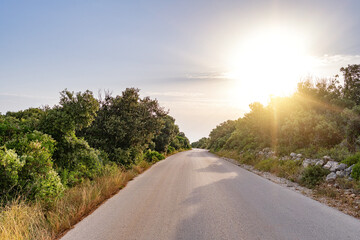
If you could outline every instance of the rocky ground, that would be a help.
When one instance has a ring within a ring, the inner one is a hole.
[[[355,217],[360,219],[360,195],[352,189],[343,189],[347,186],[340,186],[340,184],[335,181],[336,177],[331,180],[328,179],[328,182],[321,185],[314,189],[309,189],[287,179],[278,177],[275,175],[268,172],[263,172],[256,169],[252,166],[240,163],[233,159],[223,157],[223,159],[241,167],[256,174],[265,178],[273,182],[281,185],[318,201],[331,207],[337,208],[339,210],[347,214]],[[335,171],[335,176],[338,171],[344,171],[344,169]],[[336,168],[337,167],[333,167],[334,171],[329,174],[333,174]],[[332,166],[333,166],[333,163],[328,164]],[[333,161],[328,159],[327,164],[329,161]],[[315,160],[313,164],[316,164]]]

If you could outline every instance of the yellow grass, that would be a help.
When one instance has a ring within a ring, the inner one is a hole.
[[[26,203],[23,201],[16,201],[12,203],[0,210],[0,240],[31,240],[54,239],[60,235],[92,211],[105,200],[110,197],[126,185],[126,183],[140,173],[150,167],[150,164],[142,162],[127,171],[119,168],[110,172],[91,181],[86,181],[79,185],[65,191],[64,195],[58,199],[50,206],[38,202],[34,203]]]

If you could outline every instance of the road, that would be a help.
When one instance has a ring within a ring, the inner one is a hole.
[[[330,240],[360,239],[360,221],[343,213],[267,180],[219,158],[204,150],[197,149],[180,153],[161,161],[129,183],[126,187],[78,224],[64,236],[61,240],[111,240],[152,239],[156,240],[173,239],[193,240],[198,239],[231,239],[288,240],[292,239],[309,240],[323,239]]]

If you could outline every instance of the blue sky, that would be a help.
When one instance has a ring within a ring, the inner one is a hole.
[[[329,0],[307,1],[278,0],[232,1],[225,0],[219,1],[106,1],[8,1],[0,0],[0,112],[14,111],[47,104],[52,105],[58,102],[59,92],[66,88],[75,91],[92,90],[95,94],[100,89],[110,89],[115,94],[119,94],[127,87],[139,87],[143,96],[148,95],[159,100],[162,105],[169,109],[182,130],[193,140],[208,135],[209,131],[219,123],[228,119],[236,119],[247,111],[247,105],[254,99],[229,96],[256,90],[247,89],[245,85],[234,93],[234,80],[225,77],[228,67],[228,59],[238,43],[247,38],[249,32],[270,25],[281,25],[307,36],[307,53],[322,62],[314,70],[314,76],[325,77],[337,74],[340,67],[349,64],[360,63],[360,1],[352,0],[334,1]]]

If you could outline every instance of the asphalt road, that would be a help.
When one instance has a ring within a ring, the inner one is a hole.
[[[280,240],[285,239],[314,240],[318,239],[331,240],[360,239],[360,221],[286,188],[269,181],[202,150],[195,149],[190,151],[179,153],[160,162],[132,181],[126,187],[78,224],[64,236],[62,240],[69,240],[152,239],[156,240],[171,239],[184,239],[189,240],[202,239],[206,240],[215,239],[255,239],[264,240],[269,239]]]

